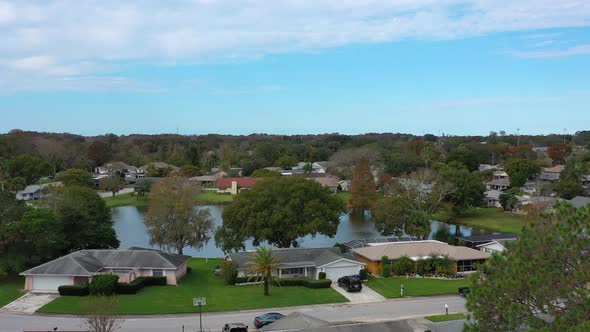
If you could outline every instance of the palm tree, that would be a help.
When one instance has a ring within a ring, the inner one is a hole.
[[[252,260],[246,263],[249,267],[246,272],[249,274],[262,278],[264,285],[264,295],[267,296],[269,295],[269,282],[271,278],[273,271],[278,269],[279,262],[272,252],[272,248],[268,247],[260,247],[256,249],[256,252],[252,256]]]
[[[430,253],[428,258],[427,259],[429,263],[429,268],[432,273],[436,273],[440,258],[440,254],[436,253]]]
[[[436,267],[437,272],[441,273],[445,275],[449,275],[452,274],[453,266],[454,262],[453,261],[448,255],[444,255],[440,257],[439,256]]]

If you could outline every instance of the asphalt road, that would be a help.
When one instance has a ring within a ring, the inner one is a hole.
[[[442,296],[440,297],[428,297],[397,299],[374,303],[319,305],[289,308],[273,310],[286,314],[296,311],[302,312],[332,322],[369,321],[382,321],[416,317],[444,313],[444,305],[448,304],[450,312],[465,312],[465,300],[458,296]],[[23,315],[0,312],[0,332],[32,331],[53,331],[54,326],[60,331],[84,331],[84,322],[78,317],[73,316]],[[139,332],[144,331],[172,331],[181,332],[184,324],[184,331],[198,331],[199,325],[199,315],[194,313],[189,315],[139,316],[125,316],[119,331]],[[203,331],[221,331],[223,324],[233,322],[242,322],[253,328],[252,320],[255,316],[269,311],[269,309],[245,311],[203,314]]]

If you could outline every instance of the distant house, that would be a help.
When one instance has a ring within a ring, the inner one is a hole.
[[[229,174],[223,170],[216,169],[211,171],[204,175],[195,177],[189,178],[189,181],[194,181],[198,183],[200,185],[204,187],[210,187],[215,186],[216,181],[221,178],[225,177]]]
[[[544,167],[542,172],[539,176],[539,179],[544,182],[555,182],[559,181],[561,173],[565,170],[565,166],[563,165],[557,165],[552,167],[545,168]]]
[[[311,165],[312,169],[311,173],[327,173],[327,170],[330,165],[330,162],[326,161],[320,161],[316,162],[312,162]],[[292,167],[291,171],[296,171],[294,172],[303,171],[306,165],[310,163],[307,162],[299,162],[298,164]]]
[[[237,195],[240,191],[245,189],[249,189],[255,185],[259,181],[264,179],[262,178],[245,177],[237,178],[233,178],[227,177],[229,178],[220,178],[215,181],[218,194],[219,193],[228,193],[232,195]]]
[[[504,252],[506,248],[505,247],[505,243],[514,241],[517,239],[496,239],[498,240],[493,240],[487,243],[481,244],[476,246],[480,251],[485,252],[491,254],[498,252]]]
[[[47,197],[47,193],[45,191],[46,188],[57,187],[63,186],[63,182],[54,182],[50,183],[36,185],[28,185],[24,190],[17,191],[16,196],[16,200],[24,200],[24,201],[41,199]]]
[[[517,239],[519,235],[513,234],[490,234],[486,235],[478,235],[468,236],[454,237],[458,240],[463,243],[467,247],[471,248],[475,248],[479,245],[485,244],[495,240],[510,240]]]
[[[578,196],[577,196],[570,200],[569,199],[570,205],[571,203],[574,207],[578,208],[588,205],[586,204],[590,204],[590,197]]]
[[[142,276],[165,276],[168,285],[174,285],[187,273],[187,266],[190,256],[167,253],[162,251],[142,248],[131,248],[127,250],[82,250],[74,252],[25,271],[19,274],[26,277],[24,290],[36,292],[57,292],[58,287],[62,285],[76,285],[89,283],[95,275],[111,273],[119,276],[119,282],[130,282]]]
[[[500,196],[503,192],[496,190],[489,190],[484,193],[484,198],[486,205],[486,206],[491,207],[502,208],[502,206],[500,200]]]
[[[324,187],[329,189],[331,192],[335,193],[338,191],[339,183],[339,178],[335,176],[327,176],[323,177],[312,177],[312,179],[319,183]],[[326,173],[321,173],[324,174]]]
[[[140,173],[145,174],[150,167],[161,169],[159,168],[169,168],[173,170],[174,171],[178,171],[179,167],[163,162],[153,162],[142,166],[138,168],[137,167],[137,172]]]
[[[341,180],[337,182],[340,187],[341,192],[342,191],[346,191],[346,192],[350,191],[350,190],[352,186],[352,181],[350,180]]]
[[[510,180],[506,178],[502,178],[496,179],[486,182],[486,188],[488,191],[493,190],[498,191],[502,191],[506,190],[510,188]]]
[[[490,257],[488,253],[462,246],[455,246],[442,242],[434,240],[423,240],[419,241],[377,243],[371,244],[366,247],[352,249],[352,252],[355,257],[366,264],[366,269],[373,274],[381,274],[383,267],[382,257],[387,256],[392,264],[405,255],[415,262],[429,258],[431,254],[445,255],[455,262],[454,267],[455,273],[460,274],[465,274],[473,272],[477,270],[477,266],[485,263]]]
[[[134,192],[138,193],[142,187],[145,182],[150,182],[151,186],[152,186],[160,181],[161,181],[162,177],[143,177],[141,178],[140,178],[133,184]]]
[[[280,264],[278,271],[273,272],[273,275],[283,278],[304,277],[318,279],[320,272],[325,272],[327,278],[335,282],[339,278],[343,276],[353,275],[357,275],[364,264],[349,254],[341,252],[340,248],[334,247],[327,248],[289,248],[273,249],[273,253]],[[254,252],[249,251],[233,253],[227,254],[227,259],[237,264],[239,277],[247,276],[248,262],[252,261]]]

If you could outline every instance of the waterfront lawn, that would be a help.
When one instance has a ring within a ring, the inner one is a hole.
[[[148,200],[147,196],[139,197],[133,193],[124,194],[113,196],[104,197],[107,207],[111,208],[125,206],[139,206],[144,207],[148,206]]]
[[[453,313],[455,314],[441,315],[436,315],[424,317],[428,320],[434,322],[441,322],[457,320],[463,320],[468,318],[466,314],[462,313]]]
[[[221,277],[213,275],[213,268],[221,262],[217,259],[211,259],[207,262],[203,259],[194,258],[188,263],[192,270],[180,281],[178,286],[156,286],[146,287],[134,295],[117,295],[117,311],[121,314],[158,314],[193,313],[197,310],[193,307],[192,301],[194,297],[206,297],[207,305],[203,307],[203,311],[221,311],[266,308],[345,302],[348,300],[331,288],[319,289],[311,289],[300,286],[280,287],[270,287],[270,296],[264,297],[262,285],[230,286],[225,285]],[[59,298],[41,308],[38,312],[79,314],[82,308],[86,307],[91,297],[72,297],[68,296]]]
[[[428,296],[437,295],[458,294],[458,287],[467,287],[471,284],[468,279],[459,279],[451,280],[441,279],[419,278],[391,277],[385,278],[378,278],[370,276],[368,282],[367,280],[366,285],[387,298],[396,298],[400,297],[400,290],[402,283],[404,286],[404,296]]]
[[[24,284],[24,278],[21,276],[10,276],[6,277],[0,277],[0,308],[7,304],[11,302],[21,296],[24,295],[24,291],[22,291]]]
[[[334,195],[339,198],[347,205],[349,204],[350,192],[342,191],[340,191],[335,194]]]
[[[483,228],[504,233],[521,233],[522,229],[525,223],[524,219],[521,216],[506,212],[496,208],[473,208],[454,220],[455,223],[470,226]]]
[[[228,194],[221,194],[214,191],[204,191],[199,193],[196,197],[197,204],[202,205],[212,205],[227,204],[232,202],[235,196]]]

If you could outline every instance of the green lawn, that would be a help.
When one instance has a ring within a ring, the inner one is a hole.
[[[111,208],[125,206],[148,206],[148,201],[147,197],[139,197],[133,193],[129,193],[127,194],[123,194],[115,196],[111,196],[104,198],[105,201],[108,207]]]
[[[427,319],[433,322],[442,322],[447,321],[460,320],[467,319],[467,315],[462,313],[454,313],[456,314],[440,315],[436,315],[424,317]]]
[[[7,304],[11,302],[24,294],[22,290],[24,286],[24,278],[20,276],[12,276],[8,277],[0,277],[0,308]]]
[[[335,196],[339,198],[348,205],[348,203],[350,196],[350,192],[340,191],[336,193]]]
[[[218,264],[218,260],[212,259],[206,264],[204,259],[192,259],[189,265],[193,270],[182,279],[178,286],[156,286],[146,287],[135,295],[119,295],[117,298],[119,314],[167,314],[196,312],[191,302],[194,297],[206,297],[207,305],[202,309],[206,311],[220,311],[294,306],[303,305],[345,302],[347,301],[342,295],[330,288],[324,289],[311,289],[297,286],[287,287],[270,287],[270,296],[264,297],[262,285],[232,286],[226,286],[220,277],[215,277],[212,272],[213,267]],[[91,297],[61,297],[38,310],[39,312],[50,313],[68,313],[77,314],[86,306]]]
[[[502,211],[496,208],[474,208],[452,221],[458,224],[483,228],[505,233],[520,233],[525,222],[521,216]]]
[[[382,278],[369,277],[369,279],[365,284],[382,295],[387,298],[396,298],[400,297],[400,286],[404,284],[404,296],[426,296],[452,294],[458,294],[458,288],[461,287],[469,286],[470,282],[466,279],[447,280],[441,279],[417,278],[394,277]]]
[[[202,205],[215,205],[231,203],[235,196],[228,194],[220,194],[214,191],[203,191],[197,195],[196,200],[197,200],[197,204]]]

